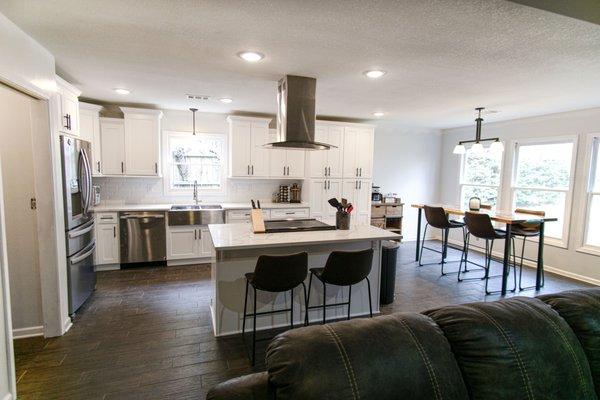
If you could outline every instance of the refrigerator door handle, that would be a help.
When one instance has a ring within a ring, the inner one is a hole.
[[[93,230],[94,226],[94,220],[92,220],[82,226],[81,229],[70,231],[68,234],[69,239],[73,239],[77,237],[81,236]]]
[[[82,261],[87,258],[92,254],[95,249],[95,242],[94,240],[89,248],[89,249],[82,254],[77,256],[73,256],[70,261],[71,265],[74,265]]]
[[[83,162],[85,175],[85,185],[86,189],[85,194],[85,205],[84,210],[86,214],[89,212],[92,199],[92,189],[91,168],[87,154],[84,148],[82,148],[81,153],[83,158]]]

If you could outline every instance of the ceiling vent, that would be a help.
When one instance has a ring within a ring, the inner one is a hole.
[[[186,94],[187,99],[189,100],[200,101],[204,102],[210,100],[210,96],[206,95],[202,95]]]

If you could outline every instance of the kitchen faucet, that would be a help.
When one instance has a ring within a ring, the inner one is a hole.
[[[197,180],[194,181],[193,190],[193,198],[194,200],[196,205],[198,205],[199,201],[198,194],[198,189]]]

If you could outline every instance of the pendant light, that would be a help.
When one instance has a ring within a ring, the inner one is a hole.
[[[484,149],[482,142],[492,141],[494,143],[491,144],[490,149],[495,152],[501,152],[504,150],[504,146],[498,137],[494,138],[481,139],[481,127],[483,120],[481,116],[482,111],[486,108],[482,107],[479,107],[475,109],[478,113],[478,117],[475,119],[476,123],[476,133],[475,140],[471,140],[461,141],[454,147],[453,152],[455,154],[461,155],[466,153],[466,149],[465,144],[470,143],[474,143],[469,150],[475,154],[479,154],[483,153]]]
[[[193,135],[196,135],[195,126],[195,113],[199,110],[196,108],[189,108],[190,112],[191,110],[193,114]]]

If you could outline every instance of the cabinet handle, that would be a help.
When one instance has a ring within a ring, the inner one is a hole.
[[[328,184],[328,189],[330,189],[330,182],[331,182],[329,179]]]
[[[355,181],[355,189],[358,189],[358,181]]]
[[[121,172],[124,173],[124,163],[122,160],[121,165]]]
[[[202,237],[201,231],[202,230],[198,229],[198,239],[201,239]]]
[[[327,176],[327,167],[324,167],[324,176]]]
[[[116,226],[113,226],[113,235],[115,239],[116,237]]]
[[[362,166],[359,170],[359,176],[362,177]]]
[[[251,169],[251,175],[254,175],[254,167],[252,164]]]
[[[100,172],[100,161],[98,161],[97,164],[97,170],[99,174]]]
[[[287,166],[287,175],[289,176],[290,175],[289,170],[289,166]]]
[[[158,174],[158,165],[159,164],[155,163],[155,173]]]
[[[331,167],[328,167],[328,176],[331,176]]]
[[[197,240],[197,231],[198,230],[194,229],[194,240]]]
[[[359,189],[362,189],[362,181],[359,181]]]
[[[324,184],[324,190],[328,189],[327,188],[327,182],[325,179]]]
[[[286,168],[284,165],[283,170],[283,174],[285,177],[286,173]]]
[[[67,114],[66,113],[63,117],[65,121],[65,124],[63,124],[63,127],[67,129],[69,129],[69,115]]]
[[[251,166],[247,165],[247,175],[250,175],[250,167]]]
[[[354,175],[358,177],[359,173],[359,168],[356,168],[356,175]]]

